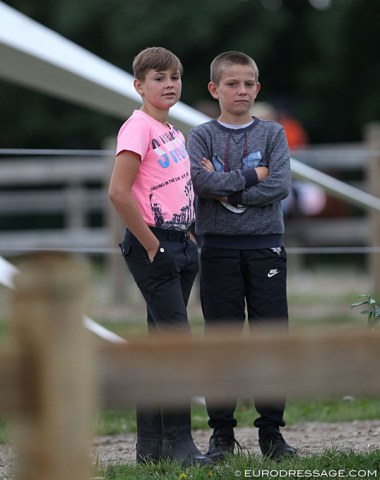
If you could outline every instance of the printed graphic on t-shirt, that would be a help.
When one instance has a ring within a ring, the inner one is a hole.
[[[152,194],[149,195],[150,203],[153,216],[156,227],[170,229],[184,229],[193,222],[194,218],[192,181],[190,180],[185,184],[184,193],[188,200],[187,204],[182,206],[179,212],[173,214],[171,219],[165,221],[163,211],[159,200]],[[174,178],[173,181],[181,180]]]
[[[188,156],[185,146],[177,136],[179,132],[177,129],[173,128],[170,131],[166,132],[158,138],[153,138],[151,143],[153,151],[156,153],[159,158],[157,160],[160,166],[164,168],[168,168],[172,162],[177,163],[181,161],[186,160]],[[160,146],[166,145],[166,151]]]
[[[158,184],[152,186],[150,191],[155,192],[160,189],[164,189],[169,186],[177,182],[183,187],[183,194],[187,200],[186,204],[180,205],[180,209],[172,213],[172,217],[166,219],[159,199],[153,192],[149,196],[150,203],[155,224],[156,227],[170,229],[184,229],[193,222],[194,213],[193,202],[193,192],[189,169],[179,176],[168,178]],[[157,162],[161,168],[170,171],[170,166],[175,166],[180,163],[188,161],[188,155],[184,144],[178,136],[179,131],[173,127],[171,130],[161,135],[157,138],[153,138],[151,143],[153,152],[157,155]]]
[[[132,192],[137,202],[145,221],[150,225],[167,229],[188,229],[195,219],[195,215],[193,202],[194,198],[192,183],[190,176],[190,161],[185,145],[185,140],[181,132],[172,126],[165,126],[153,119],[143,112],[135,111],[131,118],[121,128],[118,138],[118,152],[124,149],[138,153],[141,157],[140,167],[132,188]]]

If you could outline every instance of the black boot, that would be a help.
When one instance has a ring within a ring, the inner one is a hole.
[[[232,427],[231,428],[215,429],[209,441],[209,448],[206,456],[214,462],[223,461],[226,456],[234,454],[235,444],[238,448],[238,451],[241,452],[241,446],[236,440],[234,436],[234,431]]]
[[[268,458],[272,460],[279,461],[286,457],[289,457],[297,455],[297,450],[293,447],[288,444],[283,437],[278,427],[264,427],[259,429],[259,445],[263,456]]]
[[[144,409],[138,406],[136,411],[137,431],[136,460],[138,464],[149,461],[158,461],[162,456],[162,431],[161,412],[160,408],[152,409]]]
[[[211,465],[212,461],[202,454],[194,444],[191,434],[191,419],[190,408],[184,408],[175,410],[163,409],[161,410],[163,437],[162,452],[163,457],[170,459],[179,463],[183,466],[202,465]]]

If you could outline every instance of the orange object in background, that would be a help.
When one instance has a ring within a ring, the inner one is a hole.
[[[288,116],[278,117],[277,121],[284,127],[284,128],[288,142],[289,148],[290,150],[303,147],[308,144],[308,137],[306,132],[300,122],[293,118]]]

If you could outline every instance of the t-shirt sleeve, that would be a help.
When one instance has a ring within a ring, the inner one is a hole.
[[[122,126],[119,131],[117,138],[117,142],[116,155],[120,154],[123,150],[131,151],[137,154],[142,158],[144,158],[149,147],[150,136],[148,123],[142,118],[130,117]]]

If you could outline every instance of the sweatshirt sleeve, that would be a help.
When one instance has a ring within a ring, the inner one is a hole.
[[[210,148],[212,144],[212,138],[208,131],[202,125],[192,129],[189,135],[187,147],[191,163],[191,173],[194,191],[199,196],[205,198],[213,198],[219,196],[228,196],[246,189],[246,178],[240,170],[228,172],[209,172],[203,169],[201,162],[204,157],[211,160],[211,153]],[[248,178],[249,184],[253,184],[254,175]]]
[[[272,142],[268,147],[267,155],[268,159],[269,175],[265,179],[254,186],[246,189],[242,193],[240,202],[244,205],[264,206],[283,199],[289,195],[291,186],[291,177],[290,154],[284,129],[282,127],[274,137]]]

